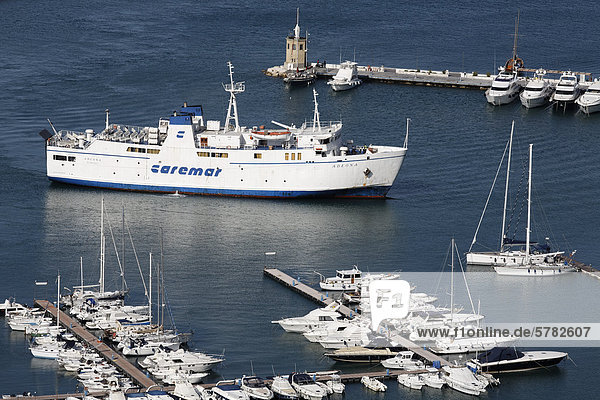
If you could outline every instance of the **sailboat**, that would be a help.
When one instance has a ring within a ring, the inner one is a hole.
[[[467,254],[467,263],[473,265],[482,265],[494,267],[495,271],[503,275],[547,276],[574,271],[573,267],[567,263],[561,263],[559,260],[564,252],[560,251],[551,252],[549,245],[540,245],[530,241],[531,225],[531,204],[532,144],[529,145],[529,164],[528,187],[526,242],[522,242],[509,239],[506,233],[506,210],[507,206],[512,144],[514,129],[514,122],[513,120],[510,139],[506,147],[491,188],[470,248]],[[477,242],[477,235],[499,172],[507,150],[508,154],[503,213],[502,226],[502,232],[499,250],[494,252],[472,252],[473,245]]]

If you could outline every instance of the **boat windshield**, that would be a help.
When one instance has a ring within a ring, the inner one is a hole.
[[[586,93],[596,94],[600,94],[600,89],[588,89]]]
[[[556,93],[556,94],[563,95],[571,95],[575,92],[571,89],[564,89],[558,90],[557,88]]]
[[[528,87],[525,89],[529,92],[540,92],[545,88],[543,87]]]
[[[255,377],[253,378],[244,378],[244,384],[249,387],[254,388],[260,388],[265,386],[265,384],[262,378]]]
[[[498,91],[504,91],[508,90],[508,87],[500,87],[493,85],[492,84],[491,90]]]

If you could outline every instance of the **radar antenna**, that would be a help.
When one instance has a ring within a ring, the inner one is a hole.
[[[230,126],[235,126],[235,131],[240,131],[238,116],[236,97],[235,94],[241,93],[245,91],[245,82],[234,82],[233,77],[233,65],[229,60],[227,64],[229,68],[230,84],[222,84],[225,91],[230,93],[230,97],[227,115],[224,130],[227,131]],[[230,122],[232,121],[236,124],[234,125]]]

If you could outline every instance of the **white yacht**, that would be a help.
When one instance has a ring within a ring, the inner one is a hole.
[[[383,383],[377,379],[366,376],[361,377],[361,382],[364,386],[373,391],[380,392],[384,392],[387,390],[387,386]]]
[[[271,400],[274,396],[273,392],[269,389],[263,379],[259,377],[255,376],[243,376],[241,380],[241,386],[242,390],[246,392],[251,399],[260,400]]]
[[[569,70],[561,75],[555,91],[551,98],[551,102],[557,107],[563,107],[565,108],[569,105],[574,103],[581,94],[581,88],[576,75]]]
[[[589,115],[589,114],[600,111],[600,81],[596,81],[589,86],[585,93],[580,96],[575,102],[579,107],[582,112]]]
[[[563,275],[569,272],[574,272],[575,268],[566,261],[562,262],[551,256],[546,256],[542,262],[532,262],[530,255],[531,209],[531,185],[532,163],[532,143],[529,146],[529,167],[528,188],[527,217],[526,240],[526,245],[524,257],[522,264],[511,264],[494,266],[495,271],[501,275],[526,276],[546,277]]]
[[[474,373],[468,367],[461,367],[443,366],[443,378],[448,386],[449,387],[466,394],[475,395],[479,395],[485,392],[487,384],[476,377]]]
[[[425,365],[422,361],[411,358],[414,356],[414,352],[410,351],[400,351],[396,356],[382,361],[381,364],[383,367],[393,369],[399,369],[408,370],[408,371],[425,369]]]
[[[518,78],[518,74],[515,68],[512,72],[508,72],[502,69],[500,73],[493,79],[491,87],[485,91],[486,98],[489,103],[493,105],[501,105],[510,103],[518,97],[524,85],[524,81]]]
[[[397,376],[398,383],[410,389],[421,390],[425,384],[423,380],[419,374],[401,374]]]
[[[336,374],[332,374],[330,380],[326,381],[325,385],[328,387],[329,391],[335,394],[343,394],[345,390],[345,385],[342,383],[340,375]]]
[[[298,400],[298,395],[292,386],[289,380],[289,376],[274,376],[271,385],[271,389],[274,395],[277,399],[284,400]]]
[[[548,80],[544,78],[546,71],[540,69],[536,71],[534,78],[532,80],[528,81],[524,89],[520,94],[520,100],[523,106],[527,108],[533,108],[542,106],[548,103],[554,91],[554,86]]]
[[[322,279],[319,283],[321,290],[334,291],[357,291],[360,286],[362,272],[361,272],[355,264],[352,269],[346,270],[336,270],[336,276]]]
[[[316,93],[313,89],[314,111],[312,120],[299,126],[271,121],[278,128],[269,130],[259,123],[253,126],[242,126],[238,118],[236,95],[245,91],[245,83],[233,81],[233,66],[229,63],[230,83],[223,85],[230,96],[227,117],[223,126],[219,120],[206,120],[201,106],[184,106],[167,118],[159,119],[157,127],[141,127],[110,123],[108,109],[104,129],[96,133],[92,128],[82,132],[53,129],[54,133],[44,130],[39,133],[46,140],[47,174],[49,180],[71,184],[114,189],[169,193],[271,198],[316,197],[345,197],[384,198],[395,180],[407,151],[407,134],[403,146],[357,146],[342,138],[342,121],[321,122]],[[382,128],[373,123],[374,135]]]
[[[350,325],[345,329],[333,332],[317,341],[324,349],[339,349],[347,347],[362,346],[367,346],[370,342],[369,335],[372,331],[369,327],[360,325],[355,323]]]
[[[299,397],[305,400],[320,400],[327,396],[327,391],[321,386],[316,383],[308,374],[302,373],[294,373],[289,376],[289,381],[294,390],[298,393]]]
[[[221,400],[250,400],[250,398],[246,392],[238,385],[227,381],[220,381],[213,387],[212,392]]]
[[[357,66],[357,62],[346,61],[341,63],[338,71],[332,80],[328,81],[327,84],[331,86],[334,91],[343,91],[351,89],[360,85],[362,82],[358,77]]]
[[[286,318],[275,321],[271,321],[271,323],[278,324],[287,332],[300,333],[304,333],[316,328],[323,327],[329,323],[343,319],[343,315],[337,311],[341,305],[336,302],[334,302],[323,308],[316,309],[301,317],[296,317]]]
[[[426,373],[420,374],[422,380],[425,386],[427,386],[438,389],[441,389],[446,383],[441,374],[437,368],[430,368],[432,367],[426,369],[430,372]]]
[[[503,212],[499,251],[472,251],[473,247],[477,241],[479,229],[487,208],[487,202],[484,207],[470,247],[466,255],[467,264],[497,267],[514,266],[519,266],[533,264],[540,264],[546,262],[553,262],[565,253],[561,251],[551,251],[549,244],[539,244],[530,240],[530,224],[528,224],[526,231],[527,241],[509,239],[508,235],[507,220],[508,191],[509,185],[512,150],[512,142],[514,131],[514,120],[511,129],[511,134],[505,150],[508,157],[507,161]],[[502,166],[504,159],[503,155],[498,168]],[[490,190],[490,195],[494,188],[493,184]],[[528,202],[528,210],[530,207],[530,202]]]

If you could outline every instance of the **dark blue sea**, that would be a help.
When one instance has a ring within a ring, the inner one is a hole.
[[[488,106],[482,91],[400,85],[369,82],[355,90],[334,94],[322,79],[316,83],[322,119],[343,119],[345,136],[358,144],[403,144],[406,117],[412,118],[408,155],[386,201],[324,200],[286,201],[185,196],[181,198],[150,194],[107,191],[52,184],[46,179],[44,143],[37,133],[48,126],[48,117],[58,129],[102,129],[106,107],[116,123],[151,126],[185,102],[202,104],[209,119],[225,119],[228,96],[220,85],[227,80],[227,61],[234,63],[236,80],[245,80],[247,91],[237,97],[241,123],[250,126],[274,120],[297,124],[312,117],[311,88],[287,89],[280,79],[265,76],[261,70],[284,63],[285,36],[294,28],[296,6],[300,7],[300,29],[309,31],[309,59],[331,62],[354,58],[362,65],[491,73],[511,55],[515,17],[520,9],[518,52],[527,67],[591,72],[600,77],[598,2],[541,1],[484,3],[470,0],[449,3],[405,2],[176,1],[0,1],[0,298],[14,296],[19,302],[31,304],[34,297],[56,299],[55,279],[59,270],[65,287],[79,283],[79,257],[83,257],[87,282],[98,278],[100,204],[102,196],[119,244],[122,207],[142,264],[147,266],[148,252],[158,253],[163,230],[166,292],[178,329],[194,331],[194,348],[213,353],[225,352],[227,361],[210,379],[233,378],[253,370],[263,375],[301,370],[326,370],[344,368],[325,359],[321,347],[271,325],[270,320],[304,314],[316,305],[263,276],[265,262],[316,283],[315,269],[329,276],[337,269],[355,264],[368,271],[437,272],[443,262],[451,236],[463,252],[468,248],[514,119],[516,127],[514,150],[516,182],[529,142],[534,144],[534,235],[538,225],[548,225],[563,250],[577,249],[577,260],[600,266],[600,115],[585,116],[572,110],[560,114],[544,108],[527,110],[518,103],[500,107]],[[567,348],[572,359],[551,370],[502,376],[502,384],[485,395],[493,399],[593,398],[597,389],[599,348]],[[32,359],[23,334],[13,332],[0,320],[0,393],[61,393],[77,391],[76,377],[60,372],[54,362]],[[451,390],[412,392],[391,382],[386,396],[374,396],[357,384],[350,385],[345,398],[409,398],[456,399],[466,397]],[[521,281],[527,296],[545,299],[554,322],[561,322],[571,311],[562,305],[579,286],[549,291],[540,283],[532,291]],[[499,239],[502,194],[493,195],[478,241],[494,249]],[[141,304],[143,292],[131,247],[125,254],[130,304]],[[526,313],[496,283],[490,293],[500,300],[494,305]],[[114,251],[108,250],[110,286],[119,286]],[[600,282],[584,286],[590,300],[598,297]],[[599,309],[587,307],[585,301],[576,307],[587,315],[600,317]],[[34,286],[35,281],[49,281],[47,288]],[[265,261],[267,251],[277,251],[277,256]]]

